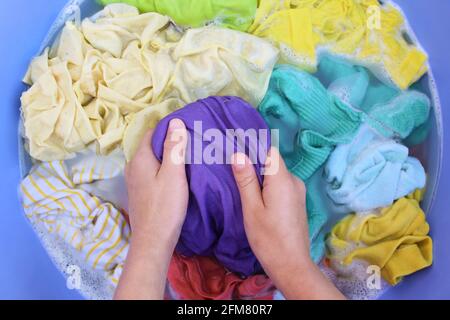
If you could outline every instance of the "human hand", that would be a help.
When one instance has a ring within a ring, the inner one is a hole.
[[[168,248],[173,250],[179,237],[186,215],[188,203],[188,186],[185,169],[185,156],[187,141],[187,132],[184,124],[180,119],[175,119],[170,122],[164,145],[163,161],[161,165],[153,153],[151,146],[152,129],[145,135],[134,157],[128,164],[125,170],[125,175],[128,193],[130,223],[133,234],[152,236],[157,242],[168,243]]]
[[[269,153],[265,168],[266,172],[270,170],[267,166],[275,165],[278,160],[278,168],[273,175],[265,175],[262,190],[259,185],[254,169],[247,156],[240,153],[236,154],[232,161],[235,178],[240,192],[246,233],[251,246],[263,267],[268,274],[276,278],[276,271],[294,265],[308,265],[310,262],[308,228],[305,205],[306,191],[303,182],[289,173],[276,148],[272,148]]]
[[[271,172],[271,175],[265,175],[262,190],[259,185],[254,168],[247,156],[240,153],[235,154],[232,160],[233,172],[240,192],[243,212],[245,230],[251,247],[265,271],[287,298],[294,299],[339,299],[344,297],[322,274],[310,257],[310,248],[306,210],[306,189],[304,183],[289,173],[277,149],[272,147],[268,155],[265,167],[265,172]]]
[[[185,219],[188,205],[188,186],[185,169],[185,155],[187,143],[187,132],[184,124],[181,120],[175,119],[170,122],[164,145],[163,161],[161,165],[154,155],[151,146],[152,131],[148,132],[143,139],[133,159],[127,166],[125,172],[129,203],[129,215],[132,232],[131,241],[124,268],[115,293],[115,299],[162,299],[164,294],[168,267]]]
[[[186,151],[187,139],[186,127],[180,119],[175,119],[170,122],[164,145],[164,151],[162,164],[156,159],[151,147],[152,129],[145,135],[134,157],[125,169],[125,175],[128,193],[128,203],[131,227],[133,234],[152,236],[157,242],[169,244],[167,249],[174,249],[179,237],[186,215],[189,193],[184,160]]]

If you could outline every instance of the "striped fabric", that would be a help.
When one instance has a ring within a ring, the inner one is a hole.
[[[55,233],[78,251],[89,266],[95,269],[104,271],[113,284],[118,282],[127,253],[130,234],[130,228],[121,211],[112,204],[101,199],[95,191],[99,190],[98,194],[105,194],[106,185],[114,186],[122,181],[124,163],[123,156],[116,153],[106,157],[96,156],[93,152],[78,156],[74,160],[43,162],[35,165],[20,186],[20,192],[25,213],[32,222],[43,225],[50,233]]]

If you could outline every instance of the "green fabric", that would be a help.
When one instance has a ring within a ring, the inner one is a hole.
[[[374,106],[381,103],[386,103],[391,100],[401,92],[398,89],[387,86],[378,81],[374,81],[374,83],[371,83],[368,88],[363,102],[360,108],[362,111],[369,112],[372,108]]]
[[[353,65],[342,58],[326,54],[320,60],[317,73],[315,75],[328,90],[338,95],[342,100],[347,102],[365,112],[369,112],[374,105],[388,102],[400,93],[398,89],[384,84],[374,77],[368,70],[363,67]]]
[[[430,102],[427,96],[415,90],[403,91],[384,84],[362,67],[353,65],[342,58],[326,54],[321,58],[316,75],[323,84],[328,87],[328,91],[344,102],[370,116],[365,117],[369,123],[385,136],[403,139],[410,145],[418,144],[424,140],[428,132],[427,120],[430,108]]]
[[[326,90],[317,78],[299,69],[282,64],[274,69],[266,95],[259,107],[260,112],[271,129],[279,129],[280,151],[290,171],[303,180],[308,179],[326,160],[336,144],[349,142],[356,132],[361,122],[361,113],[352,109],[330,94]]]
[[[421,127],[426,126],[430,108],[430,101],[425,95],[416,91],[408,91],[402,92],[382,84],[364,68],[350,65],[337,59],[327,58],[324,64],[319,65],[318,78],[292,66],[280,65],[274,69],[266,95],[258,109],[270,128],[279,130],[277,138],[280,151],[290,171],[305,182],[307,188],[306,203],[311,244],[311,255],[315,261],[323,256],[324,246],[323,237],[326,223],[331,224],[340,217],[336,207],[324,191],[322,170],[318,170],[327,160],[337,145],[351,142],[364,122],[388,138],[406,138],[416,140],[423,137]],[[327,84],[328,91],[322,84]]]
[[[326,211],[321,210],[317,207],[316,202],[321,199],[315,197],[314,193],[308,191],[306,195],[306,203],[308,222],[310,244],[311,242],[310,250],[311,258],[315,263],[319,263],[323,256],[325,252],[325,246],[324,237],[325,239],[324,226],[327,221],[327,215]]]
[[[365,70],[360,67],[349,69],[347,64],[340,65],[336,60],[333,64],[328,64],[326,72],[321,73],[334,78],[327,90],[316,77],[294,67],[285,65],[277,66],[273,72],[266,95],[258,108],[270,128],[279,130],[279,149],[290,171],[303,180],[309,179],[325,162],[336,145],[350,142],[363,122],[375,129],[387,138],[402,139],[408,138],[414,142],[424,139],[425,128],[430,111],[430,101],[426,95],[417,91],[392,91],[388,86],[382,86],[376,81],[370,80]],[[365,113],[358,104],[366,101],[370,106]],[[374,92],[380,93],[377,97]]]
[[[362,104],[364,100],[369,84],[369,76],[367,72],[362,68],[356,69],[354,73],[337,79],[331,83],[328,87],[328,91],[336,96],[346,103],[359,108]]]
[[[410,148],[418,145],[424,142],[426,139],[431,129],[431,121],[427,121],[415,129],[414,130],[403,142],[406,146]]]
[[[245,31],[249,28],[253,21],[257,7],[257,0],[159,0],[98,0],[99,4],[106,5],[116,3],[124,3],[132,5],[136,7],[142,12],[156,12],[171,17],[174,22],[181,26],[190,27],[200,27],[214,20],[221,26],[236,30]]]
[[[408,138],[413,131],[415,129],[422,126],[428,119],[430,111],[430,100],[425,94],[415,91],[406,91],[398,95],[387,103],[381,103],[372,107],[368,117],[369,124],[376,128],[382,134],[387,137],[404,139]]]

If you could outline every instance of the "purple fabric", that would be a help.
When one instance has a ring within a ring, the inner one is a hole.
[[[253,107],[238,97],[210,97],[190,104],[161,120],[154,132],[152,143],[153,151],[158,159],[162,160],[164,142],[168,126],[170,120],[176,118],[181,119],[187,127],[189,140],[188,145],[186,170],[190,189],[190,195],[187,215],[176,250],[181,254],[187,256],[198,255],[216,257],[222,265],[232,271],[245,276],[263,272],[262,268],[250,248],[244,229],[241,202],[230,164],[205,164],[203,160],[199,165],[197,161],[206,159],[202,154],[206,153],[206,146],[215,146],[218,154],[228,163],[232,153],[236,151],[238,145],[245,148],[246,154],[251,156],[261,185],[262,183],[261,169],[271,142],[269,129],[263,119]],[[257,134],[260,129],[264,129],[268,138],[259,135],[257,139],[228,139],[228,143],[234,148],[226,148],[226,129],[239,129],[254,129]],[[207,130],[212,128],[219,129],[221,135],[208,140],[202,134]],[[201,130],[194,130],[194,121],[201,121],[202,126]],[[255,158],[256,152],[260,152],[259,160]],[[198,153],[199,146],[203,147],[203,152]],[[193,153],[197,150],[195,159]]]

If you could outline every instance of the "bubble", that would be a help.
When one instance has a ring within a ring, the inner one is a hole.
[[[354,300],[374,300],[378,298],[388,290],[391,286],[384,280],[380,278],[380,288],[376,289],[370,288],[367,283],[370,274],[367,273],[368,264],[363,261],[359,261],[355,260],[351,265],[342,267],[337,264],[333,264],[331,268],[322,263],[318,267],[327,278],[334,283],[334,284],[341,293],[349,299]]]

